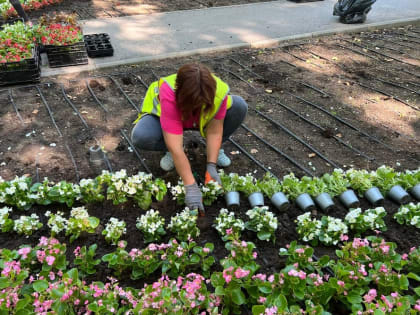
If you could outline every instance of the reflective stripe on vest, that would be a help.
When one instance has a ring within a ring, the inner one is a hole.
[[[158,81],[153,82],[149,87],[143,100],[141,108],[140,107],[141,112],[138,117],[134,123],[137,123],[140,119],[142,117],[147,114],[151,114],[160,117],[161,113],[161,107],[159,99],[159,90],[162,85],[165,81],[175,94],[175,90],[176,74],[175,74],[162,78]],[[226,96],[228,96],[227,101],[227,109],[231,108],[232,102],[232,98],[228,95],[229,89],[228,85],[220,79],[213,75],[213,76],[216,81],[216,90],[213,109],[210,113],[204,114],[204,107],[202,110],[200,117],[200,124],[199,129],[202,136],[205,137],[205,128],[208,123],[212,120],[219,110],[222,103]]]

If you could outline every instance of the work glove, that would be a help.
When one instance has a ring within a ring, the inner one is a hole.
[[[220,185],[222,185],[222,183],[219,175],[216,168],[216,163],[208,162],[207,165],[207,169],[205,175],[205,184],[209,183],[211,181],[217,182]]]
[[[201,216],[203,216],[205,212],[202,200],[202,194],[200,189],[197,184],[198,183],[193,183],[193,184],[185,186],[185,203],[187,207],[191,210],[198,209]]]

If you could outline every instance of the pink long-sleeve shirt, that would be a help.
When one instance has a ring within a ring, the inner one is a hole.
[[[191,118],[187,120],[183,121],[182,116],[181,110],[177,108],[176,103],[176,97],[174,92],[165,81],[161,86],[159,90],[159,96],[161,107],[161,112],[160,121],[162,129],[166,132],[177,135],[182,134],[184,129],[198,129],[199,125],[199,119],[200,113],[199,112]],[[221,107],[213,119],[220,120],[224,119],[226,114],[227,108],[227,95],[222,103]]]

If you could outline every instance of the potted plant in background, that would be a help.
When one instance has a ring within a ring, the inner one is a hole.
[[[374,186],[374,181],[376,176],[376,172],[369,172],[365,170],[358,170],[350,169],[346,172],[346,176],[350,183],[352,188],[356,190],[360,196],[365,196],[372,205],[377,206],[383,203],[384,198],[381,192],[378,188]]]
[[[284,211],[288,209],[290,205],[290,203],[286,195],[282,191],[282,186],[278,179],[269,173],[266,173],[262,180],[258,184],[262,192],[270,199],[272,204],[280,211]]]
[[[316,203],[320,208],[322,211],[327,212],[332,209],[335,205],[329,193],[329,189],[327,184],[321,179],[323,178],[314,177],[310,182],[308,187],[308,191],[311,196],[314,197]]]
[[[409,191],[412,196],[416,199],[420,201],[420,167],[419,169],[411,171],[412,170],[407,170],[403,173],[398,173],[399,180],[398,181],[401,186],[408,191]]]
[[[399,185],[399,178],[397,173],[392,168],[383,165],[377,169],[376,174],[376,178],[375,176],[374,183],[376,184],[383,194],[387,195],[390,199],[400,204],[405,204],[410,201],[410,197],[408,193],[404,189],[404,188]]]
[[[339,199],[344,205],[348,209],[352,208],[356,208],[361,204],[355,193],[350,187],[350,183],[341,169],[336,169],[330,174],[326,173],[322,176],[322,180],[327,184],[329,193],[333,197],[338,195]]]
[[[251,207],[264,206],[264,197],[259,186],[257,180],[250,174],[245,175],[247,176],[240,176],[239,179],[239,185],[238,190],[244,193],[248,198],[249,204],[250,202]]]
[[[239,175],[236,173],[225,174],[223,170],[220,170],[220,176],[223,188],[225,192],[225,200],[228,208],[237,207],[239,207],[240,203],[240,195],[238,191],[239,185]]]
[[[311,177],[304,176],[300,181],[292,172],[291,174],[284,176],[282,182],[283,192],[288,195],[290,199],[295,200],[296,204],[304,211],[307,211],[315,209],[315,204],[310,195],[307,193],[309,185],[311,181]]]

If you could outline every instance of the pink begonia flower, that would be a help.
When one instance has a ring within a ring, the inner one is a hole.
[[[22,248],[18,250],[18,254],[22,256],[22,259],[26,259],[28,254],[31,252],[31,248],[29,247],[25,247],[23,248]]]
[[[77,246],[73,252],[76,257],[80,256],[80,250],[81,250],[80,246]]]
[[[249,270],[246,270],[239,268],[235,271],[235,277],[238,279],[248,276],[250,272]]]
[[[345,285],[345,282],[344,282],[340,280],[336,282],[338,283],[337,284],[342,287],[346,286]]]
[[[420,311],[420,304],[417,304],[414,306],[415,310],[416,310]]]
[[[298,277],[299,273],[294,269],[291,269],[288,273],[289,276]]]
[[[48,265],[51,266],[52,266],[56,258],[53,256],[47,256],[46,259]]]
[[[376,298],[377,294],[377,291],[374,289],[370,289],[372,290],[369,290],[367,294],[363,296],[364,299],[366,303],[372,303],[372,301]]]
[[[231,252],[232,257],[236,257],[236,253],[233,249]]]
[[[233,231],[232,228],[230,228],[226,230],[226,234],[229,235],[231,235]]]
[[[268,280],[271,284],[273,282],[275,278],[274,275],[270,275],[268,278]]]
[[[231,275],[223,274],[224,280],[225,278],[226,283],[228,283],[232,280],[232,276]]]
[[[38,245],[41,246],[47,246],[48,244],[48,238],[47,238],[43,236],[40,238],[40,241]]]
[[[118,243],[118,247],[121,248],[125,248],[125,246],[126,246],[124,241],[119,241]]]
[[[209,253],[210,251],[210,249],[206,247],[204,247],[203,250],[204,253]]]
[[[305,250],[304,248],[299,248],[294,251],[299,254],[303,254]]]
[[[264,304],[266,300],[266,297],[264,297],[260,296],[258,300],[259,303]]]
[[[398,296],[398,293],[397,292],[393,292],[392,294],[391,292],[391,296],[395,298],[399,297]]]
[[[340,240],[342,241],[346,241],[350,238],[346,235],[342,234],[340,237]]]
[[[408,259],[408,255],[409,254],[405,253],[402,255],[402,259],[405,260],[407,260]]]
[[[299,274],[298,275],[301,280],[307,279],[306,278],[306,273],[303,271],[299,271]]]
[[[278,307],[274,306],[270,308],[268,308],[266,309],[264,315],[276,315],[277,313],[277,308]]]
[[[258,255],[257,252],[253,252],[252,255],[254,259],[256,259]]]

